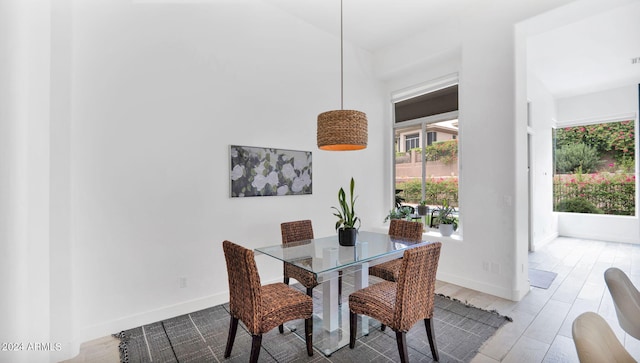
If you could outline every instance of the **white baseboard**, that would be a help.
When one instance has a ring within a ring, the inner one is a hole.
[[[632,236],[628,237],[624,236],[614,236],[603,231],[603,234],[593,233],[564,233],[561,235],[557,235],[560,237],[565,237],[592,240],[604,241],[617,243],[640,244],[640,242]]]
[[[481,281],[467,279],[454,274],[450,274],[439,271],[437,274],[437,279],[441,281],[457,285],[466,288],[474,290],[492,295],[510,300],[513,300],[513,296],[518,293],[504,288],[503,287],[485,283]]]
[[[534,243],[535,247],[534,245],[535,250],[537,250],[541,248],[553,240],[558,237],[558,232],[556,231],[539,240]]]
[[[103,337],[125,330],[167,319],[222,304],[229,301],[229,296],[227,290],[225,292],[168,306],[145,312],[128,316],[82,328],[79,332],[78,337],[78,345],[84,342]]]

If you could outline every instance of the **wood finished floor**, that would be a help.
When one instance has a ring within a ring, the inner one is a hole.
[[[640,342],[627,334],[619,327],[611,297],[605,284],[603,274],[608,267],[616,266],[625,271],[636,286],[640,286],[640,245],[604,242],[560,237],[556,239],[529,255],[529,267],[556,272],[558,275],[549,289],[534,288],[518,303],[439,281],[435,292],[450,296],[484,309],[494,309],[513,318],[513,322],[505,325],[484,345],[473,361],[477,363],[494,362],[578,362],[571,334],[571,325],[576,316],[586,311],[594,311],[604,317],[625,347],[636,360],[640,360]],[[80,355],[66,363],[90,362],[95,363],[119,363],[118,340],[109,336],[81,344]]]

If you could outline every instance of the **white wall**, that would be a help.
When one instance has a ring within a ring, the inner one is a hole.
[[[27,351],[28,342],[48,342],[50,338],[49,279],[49,203],[49,126],[49,29],[50,9],[48,1],[4,1],[0,5],[0,97],[0,263],[4,283],[0,309],[1,318],[0,339],[3,343],[23,343],[23,348],[12,351],[16,346],[3,347],[1,361],[28,362],[47,359],[49,352]]]
[[[171,4],[135,3],[128,0],[55,1],[42,0],[41,12],[30,13],[23,1],[1,2],[0,8],[0,75],[11,82],[0,82],[1,130],[0,197],[0,222],[2,226],[2,270],[19,278],[8,281],[2,303],[4,337],[13,327],[11,338],[34,337],[62,342],[66,350],[57,357],[72,356],[78,343],[143,324],[226,301],[228,288],[221,242],[226,238],[250,248],[280,242],[279,222],[310,217],[317,235],[334,234],[331,210],[339,187],[355,177],[364,229],[378,229],[392,202],[392,143],[389,93],[458,71],[460,78],[461,168],[460,188],[465,240],[445,242],[437,278],[510,299],[520,299],[528,290],[526,279],[526,146],[526,123],[521,111],[526,102],[526,74],[522,72],[519,41],[514,33],[514,24],[569,0],[552,0],[527,3],[497,0],[469,9],[450,24],[442,24],[448,36],[420,35],[373,55],[345,44],[345,107],[366,111],[369,117],[369,147],[363,151],[347,153],[320,152],[315,145],[316,115],[339,106],[339,39],[263,3],[242,2]],[[236,199],[228,198],[228,144],[275,147],[313,151],[314,195]],[[263,282],[279,280],[281,264],[257,257]],[[24,207],[50,212],[29,214]],[[187,278],[187,288],[179,288],[180,278]],[[486,173],[486,161],[490,161],[494,172]],[[45,228],[29,234],[26,227]],[[51,222],[49,237],[41,235]],[[27,85],[40,92],[26,93]]]
[[[73,296],[73,274],[71,228],[71,131],[71,82],[72,66],[71,62],[72,24],[72,0],[50,0],[55,6],[51,6],[51,49],[50,142],[50,203],[49,208],[50,232],[50,277],[50,328],[50,342],[61,343],[61,349],[51,355],[51,361],[60,361],[77,352],[82,341],[75,338],[78,334],[74,317],[75,303]]]
[[[600,92],[557,100],[558,126],[570,124],[582,121],[604,121],[630,117],[635,120],[637,131],[638,127],[638,84],[633,84],[628,86],[607,90]],[[637,216],[588,215],[569,213],[558,213],[558,233],[562,236],[640,244],[640,224]],[[636,150],[638,150],[638,140],[636,136]]]
[[[0,268],[3,276],[8,277],[3,288],[3,297],[0,301],[0,311],[3,323],[0,329],[0,337],[4,343],[28,337],[26,323],[27,310],[23,303],[27,297],[23,288],[28,282],[24,267],[26,258],[26,246],[24,233],[25,213],[20,206],[24,204],[25,194],[25,177],[20,162],[24,155],[24,129],[21,124],[26,124],[24,113],[25,92],[21,85],[25,80],[24,62],[26,55],[24,48],[26,35],[19,25],[25,17],[25,8],[17,1],[0,3],[0,78],[4,80],[0,84],[0,234]],[[10,358],[18,358],[16,353]]]
[[[337,191],[354,176],[363,229],[382,221],[384,207],[383,172],[376,161],[383,159],[385,134],[381,125],[388,117],[381,86],[373,79],[371,55],[345,44],[345,107],[366,111],[369,123],[369,147],[363,151],[343,153],[320,152],[316,147],[316,116],[321,112],[340,107],[339,39],[261,2],[168,4],[133,4],[127,0],[78,2],[74,4],[72,64],[71,180],[73,303],[79,342],[227,301],[227,273],[220,242],[227,239],[251,248],[280,242],[280,222],[308,218],[313,220],[315,233],[320,236],[335,233],[331,206],[336,204]],[[313,195],[229,199],[228,146],[232,144],[313,151]],[[259,267],[263,283],[281,278],[282,265],[258,256]],[[179,288],[180,278],[187,278],[187,288]]]
[[[566,3],[561,1],[518,4],[506,1],[494,1],[489,4],[483,3],[462,13],[451,28],[443,23],[442,37],[416,37],[376,54],[378,65],[377,73],[385,77],[389,92],[396,91],[453,73],[458,72],[460,79],[460,189],[461,211],[464,233],[462,241],[448,240],[444,243],[438,273],[438,279],[517,301],[528,292],[527,272],[527,218],[528,212],[526,178],[527,157],[526,142],[526,114],[522,114],[521,109],[526,108],[526,73],[516,73],[516,47],[515,24],[542,11]],[[391,175],[392,162],[388,161],[387,175]],[[515,86],[520,83],[525,87],[523,93]],[[499,17],[495,9],[500,9]]]
[[[532,74],[528,72],[527,83],[527,97],[530,103],[531,122],[532,158],[531,172],[533,176],[532,181],[533,203],[531,207],[533,222],[533,248],[537,249],[557,236],[558,221],[557,214],[553,212],[553,161],[552,128],[557,120],[555,100],[542,83]]]
[[[623,115],[637,115],[638,111],[638,85],[633,83],[624,87],[616,88],[574,97],[564,98],[556,100],[558,117],[558,124],[561,125],[568,123],[584,121],[595,121]]]

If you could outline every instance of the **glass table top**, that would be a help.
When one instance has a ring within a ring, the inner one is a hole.
[[[318,275],[343,269],[350,266],[354,266],[371,261],[370,265],[395,258],[401,257],[405,249],[428,243],[424,241],[416,242],[393,238],[387,234],[364,231],[358,231],[356,246],[339,246],[337,235],[309,240],[305,240],[291,243],[285,245],[281,244],[257,248],[254,251],[295,265]]]

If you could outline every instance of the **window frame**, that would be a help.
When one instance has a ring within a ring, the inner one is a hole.
[[[635,184],[635,215],[631,216],[619,215],[603,214],[603,216],[626,217],[638,218],[640,214],[638,207],[640,199],[640,192],[639,188],[640,182],[637,177],[640,170],[640,161],[638,157],[638,144],[639,146],[638,133],[639,128],[638,121],[638,115],[635,113],[622,113],[624,114],[611,115],[603,117],[591,117],[587,119],[557,121],[552,127],[552,161],[552,171],[551,176],[552,184],[556,174],[556,167],[555,163],[557,146],[556,141],[556,130],[561,128],[572,127],[586,126],[627,121],[632,121],[634,124],[634,130],[635,158],[634,162],[636,179]],[[555,211],[553,207],[554,204],[552,200],[552,213],[567,213]],[[551,198],[554,198],[555,189],[552,188]],[[583,213],[573,213],[576,214],[585,214]]]
[[[391,93],[391,111],[392,117],[391,134],[392,140],[395,140],[395,130],[420,125],[423,143],[421,159],[422,161],[422,178],[421,197],[424,201],[426,193],[424,180],[426,179],[426,161],[425,156],[426,126],[432,124],[455,119],[459,119],[459,109],[457,110],[400,122],[396,122],[395,111],[395,104],[400,102],[442,89],[460,84],[458,74],[454,73],[432,81],[427,82],[395,92]],[[459,142],[458,147],[458,211],[459,225],[455,235],[462,237],[462,221],[463,219],[461,194],[462,166],[462,146]],[[395,201],[396,172],[395,155],[395,143],[392,143],[391,149],[392,153],[391,180],[390,200]],[[462,135],[462,128],[459,120],[458,131],[458,140]]]
[[[418,132],[416,133],[408,134],[404,136],[405,147],[405,151],[409,152],[408,151],[416,147],[420,147],[420,142],[421,134],[422,133]],[[415,144],[413,143],[417,142],[417,146],[411,147],[407,147],[410,145],[407,143]]]

